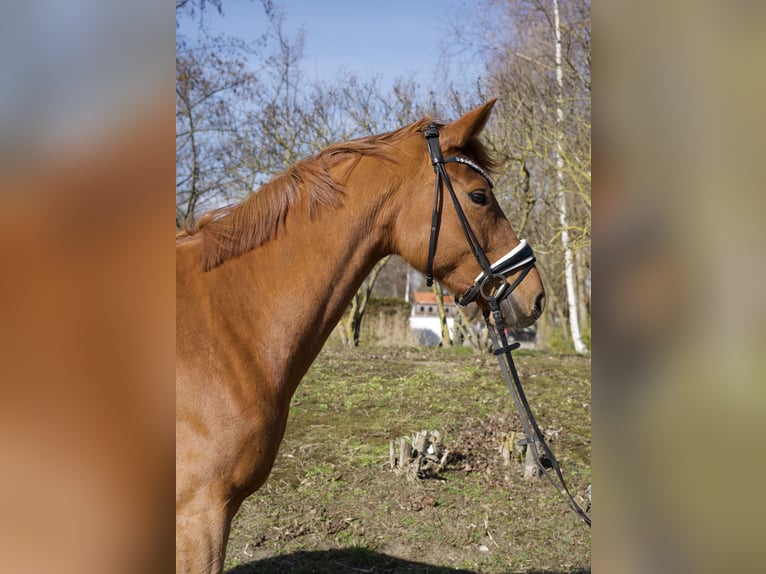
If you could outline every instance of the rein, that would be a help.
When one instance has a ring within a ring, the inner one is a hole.
[[[493,308],[493,314],[495,322],[494,329],[489,320],[490,311],[485,311],[485,320],[494,348],[493,354],[497,356],[503,377],[512,396],[525,433],[524,444],[532,450],[533,457],[540,471],[556,489],[567,501],[574,512],[590,527],[591,519],[577,503],[567,487],[558,462],[546,441],[533,415],[520,381],[511,353],[521,345],[517,341],[509,346],[502,323],[502,315],[498,308],[496,314]],[[556,477],[552,477],[547,466],[543,463],[543,459],[547,460],[551,468],[555,471]]]
[[[511,353],[521,345],[517,342],[508,343],[500,304],[523,280],[535,264],[535,258],[532,250],[525,240],[493,264],[489,262],[475,235],[459,202],[445,168],[446,163],[461,163],[468,166],[481,175],[492,189],[495,185],[490,176],[479,166],[469,159],[459,156],[444,157],[439,140],[439,127],[431,123],[424,132],[431,160],[436,176],[436,186],[428,255],[426,281],[428,286],[433,285],[433,264],[438,237],[443,199],[443,186],[446,185],[470,248],[482,270],[473,283],[460,298],[459,303],[463,307],[481,297],[487,301],[490,309],[484,311],[484,318],[494,348],[493,353],[498,359],[503,377],[511,394],[525,433],[525,444],[530,448],[539,470],[566,500],[578,516],[590,527],[591,520],[574,499],[566,485],[559,464],[547,443],[533,415],[520,381]],[[510,285],[503,274],[522,269],[517,278]],[[556,474],[556,478],[552,477],[543,461],[543,456]],[[489,316],[495,321],[493,326]]]

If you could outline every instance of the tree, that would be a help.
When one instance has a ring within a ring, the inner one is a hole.
[[[441,334],[441,346],[452,346],[454,342],[450,334],[447,319],[446,309],[444,303],[444,291],[439,281],[434,281],[432,285],[432,291],[435,297],[435,301],[440,324]]]
[[[387,263],[390,255],[378,261],[355,294],[346,313],[340,323],[340,328],[341,340],[345,346],[351,346],[355,347],[359,346],[362,320],[366,311],[373,288],[380,272]]]
[[[193,218],[200,208],[210,208],[233,197],[232,190],[238,159],[232,144],[238,140],[243,118],[232,101],[243,101],[252,96],[257,84],[254,74],[247,69],[245,57],[249,49],[244,43],[230,38],[208,38],[201,46],[191,46],[182,37],[178,42],[176,56],[176,223],[179,227],[188,219]]]
[[[556,163],[556,178],[561,228],[561,240],[564,253],[564,268],[571,333],[575,350],[579,353],[587,353],[587,348],[582,339],[580,327],[574,267],[574,259],[569,236],[569,216],[568,199],[564,189],[564,137],[565,133],[564,96],[561,31],[559,4],[558,0],[552,0],[553,12],[553,26],[555,37],[555,58],[557,91],[556,96],[556,113],[558,129],[554,151],[554,155]]]

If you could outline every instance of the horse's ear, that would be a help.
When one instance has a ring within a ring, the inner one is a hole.
[[[460,118],[444,127],[441,131],[443,147],[461,147],[465,146],[467,142],[476,137],[482,132],[491,114],[496,99],[492,99],[485,104],[470,111]]]

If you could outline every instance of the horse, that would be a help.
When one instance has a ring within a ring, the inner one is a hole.
[[[544,308],[545,292],[532,257],[522,267],[505,265],[512,254],[531,252],[517,237],[492,192],[493,161],[479,137],[491,115],[494,99],[448,124],[436,124],[429,117],[391,132],[332,145],[276,176],[238,204],[208,212],[176,237],[176,573],[222,573],[231,521],[244,499],[261,487],[269,476],[285,431],[290,401],[297,387],[368,273],[381,258],[394,253],[454,292],[481,291],[476,303],[486,309],[491,301],[509,328],[521,328],[534,323]],[[446,182],[454,205],[452,210],[440,190]],[[503,299],[492,297],[510,284]]]

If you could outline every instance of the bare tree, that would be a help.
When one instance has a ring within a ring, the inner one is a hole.
[[[221,37],[208,39],[204,45],[191,46],[183,39],[179,39],[176,58],[176,221],[177,225],[194,216],[200,207],[211,207],[218,203],[231,199],[232,175],[236,170],[237,158],[230,143],[237,140],[242,118],[233,102],[247,100],[256,88],[256,77],[246,66],[247,45],[238,41]]]
[[[565,133],[564,90],[560,13],[558,0],[551,0],[553,8],[553,27],[555,38],[555,59],[557,92],[556,97],[556,114],[558,130],[556,134],[554,153],[556,164],[556,175],[557,193],[559,201],[559,215],[561,226],[561,240],[564,253],[564,268],[570,327],[574,347],[577,353],[587,353],[587,348],[582,339],[579,318],[578,296],[575,280],[574,257],[569,235],[569,212],[567,195],[564,190],[564,137]]]
[[[360,339],[362,320],[366,311],[374,285],[380,272],[387,262],[389,258],[388,256],[378,262],[374,267],[355,294],[345,314],[340,323],[340,332],[343,345],[355,347],[359,345]]]
[[[432,291],[435,297],[435,302],[439,319],[441,334],[441,346],[453,346],[453,340],[450,334],[447,319],[447,314],[444,302],[445,293],[439,281],[434,281],[432,285]]]

